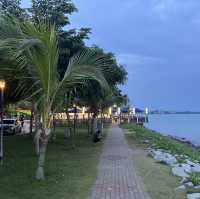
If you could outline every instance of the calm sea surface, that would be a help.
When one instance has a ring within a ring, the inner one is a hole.
[[[149,123],[145,125],[147,127],[151,129],[159,132],[163,134],[175,136],[182,137],[186,138],[196,144],[200,144],[200,114],[172,114],[168,115],[149,115]]]

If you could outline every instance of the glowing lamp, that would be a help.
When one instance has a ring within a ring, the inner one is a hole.
[[[6,85],[5,80],[0,80],[0,89],[3,90],[4,90],[5,86]]]

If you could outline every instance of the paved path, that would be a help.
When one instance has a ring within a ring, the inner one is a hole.
[[[108,135],[106,139],[103,152],[100,160],[99,171],[98,177],[95,184],[92,189],[91,197],[88,199],[151,199],[147,195],[143,190],[143,186],[140,178],[136,174],[135,170],[131,156],[131,151],[128,146],[125,139],[124,135],[121,129],[117,126],[113,126],[109,131]]]

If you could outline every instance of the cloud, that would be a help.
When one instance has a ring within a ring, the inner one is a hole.
[[[160,71],[162,67],[161,66],[161,62],[162,64],[163,60],[157,57],[147,56],[139,54],[135,54],[124,53],[120,54],[119,54],[116,56],[119,63],[125,66],[125,67],[128,72],[128,76],[129,84],[131,81],[131,83],[137,80],[141,80],[144,76],[146,76],[152,72],[153,70],[156,71]]]
[[[153,64],[157,64],[162,62],[163,60],[161,58],[149,56],[142,55],[138,54],[133,54],[126,53],[122,54],[118,54],[117,56],[119,63],[124,64],[130,65],[128,64],[136,65],[140,65]]]
[[[157,12],[159,15],[164,16],[165,14],[169,14],[172,11],[176,10],[178,8],[178,4],[179,4],[177,0],[152,0],[152,7],[153,11]]]
[[[158,17],[162,20],[173,19],[173,20],[177,17],[186,18],[189,20],[194,18],[195,14],[199,12],[199,7],[200,5],[198,0],[158,0],[151,0],[152,2],[152,10],[155,15],[156,13]]]

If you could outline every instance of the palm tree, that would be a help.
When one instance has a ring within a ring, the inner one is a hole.
[[[104,69],[107,63],[106,58],[94,50],[85,49],[70,59],[67,69],[62,80],[58,80],[60,79],[57,72],[59,53],[57,35],[55,27],[45,23],[40,23],[37,25],[29,21],[21,22],[15,20],[9,17],[1,17],[0,24],[0,52],[4,52],[4,57],[5,57],[16,64],[14,64],[20,72],[20,84],[21,90],[25,93],[29,93],[28,99],[33,100],[37,103],[38,109],[40,113],[42,124],[41,130],[39,134],[40,146],[38,161],[38,167],[36,173],[36,178],[40,180],[44,179],[44,172],[45,156],[49,137],[51,132],[52,122],[52,118],[57,102],[57,97],[77,86],[87,84],[87,80],[95,80],[105,89],[110,89],[102,73],[102,68]],[[0,70],[6,69],[11,71],[12,67],[7,65],[1,68]],[[0,75],[4,72],[0,71]]]

